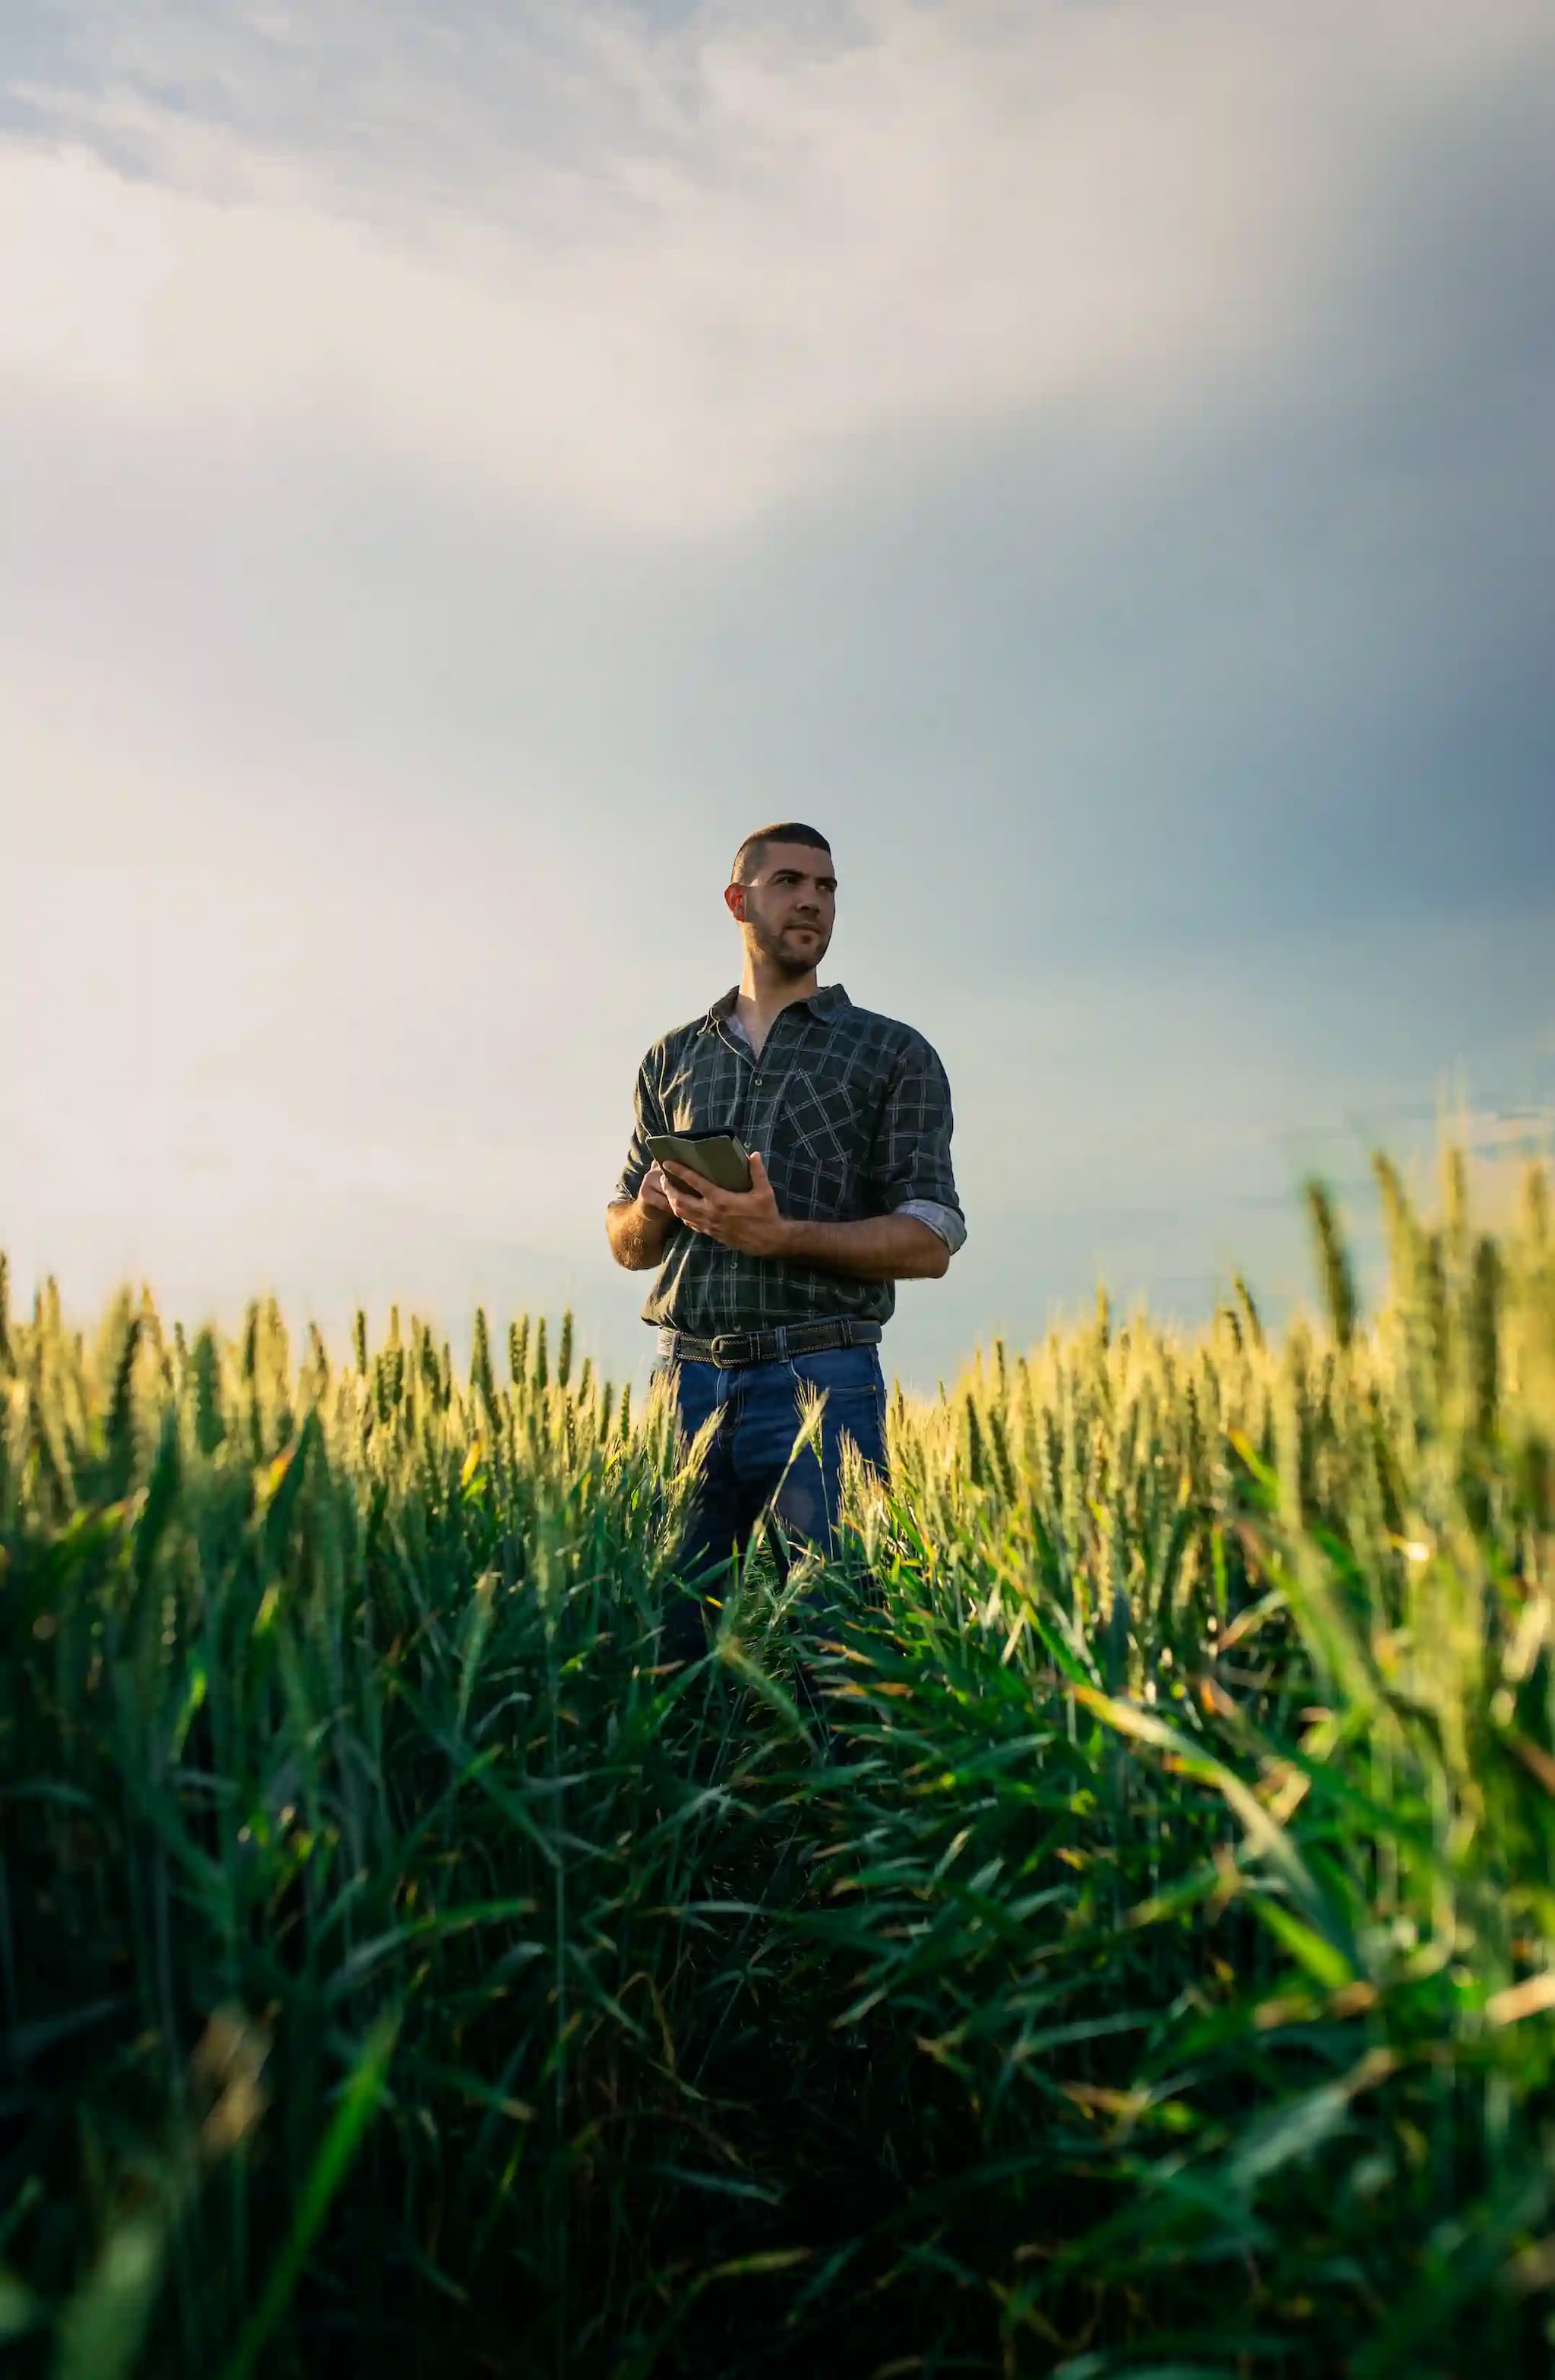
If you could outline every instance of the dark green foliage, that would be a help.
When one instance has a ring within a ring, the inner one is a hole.
[[[154,1309],[122,1300],[86,1353],[46,1288],[0,1366],[0,2309],[19,2370],[67,2380],[302,2380],[318,2372],[900,2373],[1410,2380],[1546,2368],[1555,2253],[1555,1777],[1550,1447],[1555,1441],[1555,1285],[1540,1194],[1513,1235],[1476,1238],[1452,1173],[1440,1232],[1388,1194],[1395,1276],[1376,1324],[1362,1323],[1330,1210],[1318,1233],[1332,1329],[1268,1348],[1250,1297],[1197,1348],[1112,1321],[975,1369],[930,1406],[891,1398],[892,1489],[861,1473],[801,1680],[767,1552],[727,1592],[713,1657],[688,1678],[662,1670],[655,1632],[686,1477],[662,1398],[639,1415],[573,1362],[566,1319],[548,1381],[544,1323],[514,1325],[500,1396],[480,1316],[468,1389],[419,1321],[334,1372],[316,1334],[294,1375],[279,1314],[256,1304],[238,1339],[164,1337]],[[809,1738],[820,1689],[834,1756],[817,1763]]]

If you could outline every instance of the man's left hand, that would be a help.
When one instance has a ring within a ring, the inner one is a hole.
[[[789,1229],[776,1204],[775,1196],[759,1153],[750,1155],[751,1187],[746,1192],[730,1192],[683,1168],[667,1162],[662,1169],[667,1196],[675,1217],[689,1228],[733,1248],[763,1257],[782,1255]]]

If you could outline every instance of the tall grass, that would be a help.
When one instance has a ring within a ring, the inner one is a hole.
[[[1379,1162],[1392,1274],[1380,1309],[1362,1317],[1330,1202],[1310,1193],[1325,1318],[1269,1334],[1244,1286],[1195,1342],[1109,1314],[1016,1357],[998,1344],[933,1404],[891,1403],[892,1485],[853,1474],[848,1539],[827,1581],[835,1624],[810,1655],[828,1688],[832,1742],[817,1743],[789,1683],[789,1605],[763,1556],[731,1585],[714,1652],[689,1674],[661,1664],[656,1635],[690,1470],[662,1401],[636,1414],[537,1320],[475,1330],[468,1379],[421,1322],[358,1323],[345,1364],[257,1305],[236,1342],[166,1327],[148,1299],[120,1298],[89,1343],[47,1286],[27,1319],[1,1311],[0,2319],[21,2370],[69,2375],[308,2374],[322,2370],[845,2371],[1415,2375],[1545,2368],[1555,2269],[1555,1709],[1550,1703],[1555,1263],[1543,1174],[1501,1232],[1476,1231],[1452,1157],[1439,1216],[1418,1214]]]

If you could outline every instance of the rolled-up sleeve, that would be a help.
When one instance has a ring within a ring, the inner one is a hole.
[[[963,1245],[966,1235],[965,1220],[958,1208],[929,1200],[910,1198],[893,1211],[921,1220],[941,1238],[953,1255]]]
[[[928,1043],[917,1038],[899,1061],[874,1131],[869,1167],[870,1189],[880,1209],[890,1213],[907,1212],[935,1231],[954,1255],[966,1241],[966,1222],[954,1182],[951,1153],[954,1117],[948,1079],[939,1056]]]
[[[609,1203],[635,1200],[653,1160],[647,1145],[647,1135],[662,1131],[652,1052],[638,1069],[634,1097],[634,1123],[626,1160]]]

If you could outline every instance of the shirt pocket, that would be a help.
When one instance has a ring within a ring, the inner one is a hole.
[[[850,1152],[856,1138],[850,1101],[843,1091],[823,1092],[805,1074],[797,1073],[789,1078],[784,1099],[784,1112],[787,1129],[808,1160],[819,1170],[840,1172],[844,1178],[852,1161]]]
[[[801,1220],[832,1220],[844,1219],[856,1210],[853,1202],[854,1171],[838,1117],[807,1076],[792,1076],[785,1088],[774,1139],[781,1153],[784,1175],[779,1202],[784,1212]]]
[[[795,1220],[811,1221],[849,1220],[855,1211],[849,1196],[849,1175],[847,1166],[812,1160],[801,1148],[792,1146],[788,1153],[784,1187],[778,1202],[783,1212]]]

